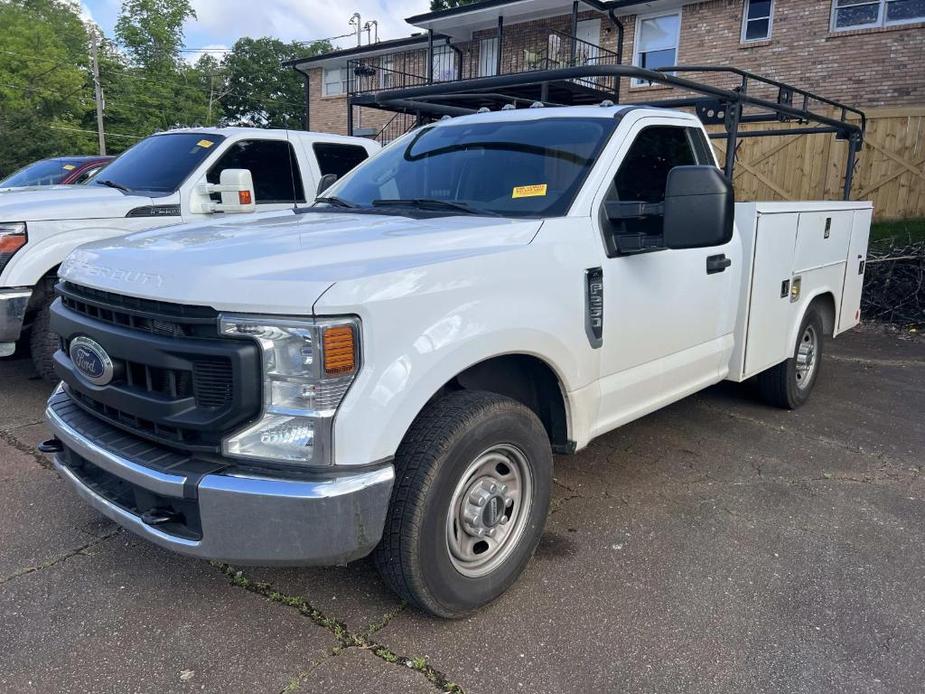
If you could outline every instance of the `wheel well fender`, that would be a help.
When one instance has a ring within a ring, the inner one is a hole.
[[[792,346],[796,343],[798,333],[803,321],[810,310],[818,310],[822,319],[824,336],[833,337],[837,318],[835,298],[833,292],[827,288],[822,288],[817,292],[803,301],[805,307],[799,314],[799,320],[793,324],[788,344]]]
[[[468,367],[450,379],[430,398],[430,402],[449,392],[460,390],[485,391],[508,397],[526,406],[537,415],[547,432],[554,451],[562,453],[573,452],[576,445],[569,438],[570,431],[567,396],[561,380],[552,367],[545,361],[536,356],[525,354],[506,354],[485,359]]]
[[[57,273],[60,265],[56,265],[43,273],[35,285],[29,303],[27,310],[30,311],[36,310],[42,305],[49,294],[53,294],[53,289],[57,279]]]

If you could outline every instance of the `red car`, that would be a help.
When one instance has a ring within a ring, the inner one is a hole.
[[[84,183],[114,158],[110,156],[97,156],[88,156],[58,157],[40,160],[26,166],[0,181],[0,190],[10,188],[41,185],[76,184]]]

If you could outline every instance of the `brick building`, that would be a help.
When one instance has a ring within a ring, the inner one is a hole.
[[[333,132],[364,134],[388,141],[410,125],[407,115],[367,107],[370,95],[404,87],[583,64],[630,64],[647,67],[678,65],[735,66],[777,79],[842,102],[863,107],[925,105],[925,0],[667,0],[639,1],[485,0],[480,3],[410,17],[406,21],[422,30],[419,34],[290,62],[290,66],[305,76],[310,129]],[[678,91],[629,79],[603,78],[576,82],[575,94],[559,94],[561,103],[599,102],[602,95],[628,102],[656,101]],[[699,79],[713,79],[718,86],[735,87],[729,76],[696,74]]]

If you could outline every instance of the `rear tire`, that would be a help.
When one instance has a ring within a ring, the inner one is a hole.
[[[804,317],[797,335],[797,340],[791,357],[783,362],[757,375],[758,388],[763,399],[770,404],[785,409],[795,409],[806,403],[819,376],[823,356],[824,334],[824,324],[821,316],[815,307],[811,306]]]
[[[524,405],[508,398],[486,392],[456,391],[428,405],[408,431],[395,457],[396,477],[382,540],[374,552],[375,564],[386,583],[406,601],[434,615],[447,618],[459,618],[497,598],[514,583],[531,558],[542,535],[549,504],[552,470],[552,455],[548,436],[538,417]]]
[[[34,367],[39,376],[50,382],[55,382],[59,380],[55,374],[53,366],[53,356],[59,347],[58,337],[49,330],[50,312],[50,307],[55,297],[53,292],[50,288],[43,296],[41,303],[33,318],[30,335],[30,352]]]

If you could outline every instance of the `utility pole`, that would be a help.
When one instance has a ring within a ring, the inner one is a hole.
[[[212,126],[212,108],[213,104],[214,82],[214,74],[209,74],[210,82],[210,87],[208,107],[207,125]]]
[[[100,155],[106,155],[105,135],[103,117],[104,103],[102,90],[99,73],[98,50],[98,38],[95,30],[91,30],[90,34],[91,40],[91,51],[93,78],[94,83],[97,123],[99,142],[99,151]]]

